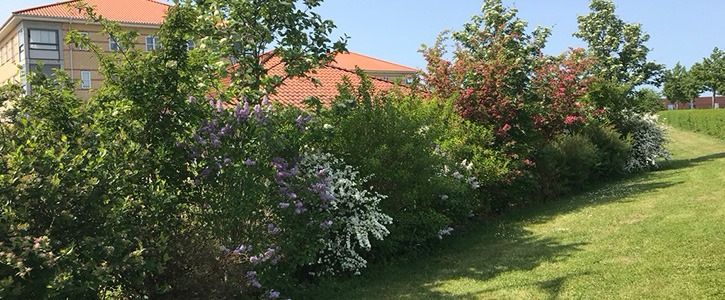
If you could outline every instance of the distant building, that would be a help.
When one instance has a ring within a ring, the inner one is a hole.
[[[85,13],[74,6],[82,0],[71,0],[15,11],[0,29],[0,84],[11,82],[21,83],[29,93],[31,88],[25,83],[25,74],[29,71],[35,71],[39,65],[43,65],[42,72],[50,76],[55,69],[65,70],[74,79],[79,81],[76,90],[76,95],[87,100],[92,90],[100,86],[103,80],[98,71],[98,61],[89,50],[63,42],[69,30],[75,30],[88,35],[91,43],[100,45],[104,52],[118,51],[119,47],[115,40],[107,34],[99,33],[102,29],[100,24],[88,23]],[[313,76],[321,80],[317,85],[305,78],[288,78],[271,98],[283,103],[301,106],[301,101],[310,96],[316,96],[328,104],[337,92],[337,85],[345,75],[354,84],[360,83],[354,71],[357,66],[371,77],[374,87],[379,91],[386,91],[391,89],[395,82],[409,83],[417,71],[416,69],[353,52],[336,55],[335,60],[324,67],[317,69]],[[159,40],[155,35],[163,21],[170,5],[152,0],[84,0],[84,2],[93,7],[96,14],[120,24],[122,29],[135,31],[139,34],[136,41],[136,48],[151,51],[160,47]],[[281,73],[283,66],[266,64],[271,67],[270,74]]]
[[[353,70],[357,67],[365,71],[367,75],[390,81],[399,81],[402,83],[409,83],[418,70],[413,68],[390,62],[353,52],[336,54],[335,59],[332,63],[328,64],[333,67],[337,67],[348,70]]]
[[[712,96],[704,96],[693,99],[692,103],[695,109],[707,109],[712,108]],[[691,104],[690,102],[684,103],[672,103],[667,99],[662,99],[660,100],[663,105],[663,110],[690,109]],[[716,96],[715,101],[715,108],[725,108],[725,96]]]
[[[376,76],[386,71],[390,74],[395,74],[394,80],[407,78],[414,75],[417,70],[358,54],[351,56],[347,54],[337,54],[336,59],[342,56],[348,58],[345,63],[351,62],[350,58],[365,57],[355,62],[352,69],[343,68],[339,62],[332,62],[322,67],[310,70],[307,75],[317,79],[317,83],[306,77],[295,77],[285,79],[279,87],[277,87],[274,94],[268,95],[271,101],[287,105],[305,108],[304,100],[310,97],[317,97],[327,107],[338,94],[338,84],[343,83],[343,78],[347,78],[355,88],[360,84],[360,80],[354,69],[355,65],[359,68],[375,66],[374,72],[364,69],[369,78],[376,93],[385,93],[396,87],[396,82],[390,80],[390,77],[382,78]],[[268,74],[284,76],[284,65],[280,63],[280,58],[274,57],[265,62],[265,67],[269,68]],[[410,89],[403,85],[397,86],[402,92],[407,93]],[[223,84],[229,84],[229,78],[222,80]]]
[[[43,63],[43,73],[50,75],[54,69],[62,69],[69,73],[72,78],[80,81],[76,93],[82,98],[87,98],[91,90],[98,87],[103,79],[99,74],[97,58],[93,58],[90,51],[65,43],[64,39],[68,32],[73,29],[88,35],[92,43],[101,45],[104,51],[116,51],[119,47],[110,36],[100,33],[101,25],[92,23],[86,24],[85,12],[73,7],[81,0],[74,0],[34,7],[13,12],[0,29],[0,84],[12,81],[22,83],[28,92],[30,87],[25,84],[24,74],[29,71],[35,71],[39,63]],[[110,20],[119,22],[123,29],[133,30],[139,33],[136,43],[138,48],[151,51],[159,46],[155,33],[163,21],[169,5],[151,0],[83,0],[94,8],[96,13]]]

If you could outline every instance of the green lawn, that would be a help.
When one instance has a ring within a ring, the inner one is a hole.
[[[582,195],[528,208],[488,222],[461,235],[449,238],[446,246],[419,259],[366,270],[362,275],[341,282],[324,284],[306,291],[294,299],[612,299],[725,299],[725,141],[670,128],[670,150],[674,158],[657,171],[616,183],[606,184],[600,188]]]

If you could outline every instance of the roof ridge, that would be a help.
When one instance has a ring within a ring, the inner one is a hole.
[[[357,72],[354,70],[352,70],[338,66],[333,65],[329,63],[322,67],[330,67],[332,68],[341,70],[346,72],[351,73],[357,76]],[[366,74],[367,75],[369,79],[373,79],[378,81],[387,82],[385,83],[395,84],[395,82],[374,76]]]
[[[396,63],[381,59],[370,56],[363,54],[351,51],[348,51],[348,53],[358,55],[366,58],[383,62],[387,63],[401,67],[413,70],[418,70],[416,69],[411,67]]]
[[[82,0],[68,0],[66,1],[61,1],[59,2],[42,5],[27,8],[19,10],[12,12],[12,14],[20,14],[27,11],[33,10],[40,9],[53,6],[67,4],[74,2],[78,2]]]

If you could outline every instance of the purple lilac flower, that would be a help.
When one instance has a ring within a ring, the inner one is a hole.
[[[259,258],[256,256],[251,256],[249,259],[250,263],[254,264],[255,266],[258,262],[259,264]]]
[[[267,120],[265,115],[260,105],[258,104],[254,106],[253,111],[255,119],[259,122],[263,124],[266,124]]]
[[[261,283],[256,279],[254,279],[250,281],[250,285],[257,288],[261,288]]]
[[[304,207],[303,203],[299,201],[296,201],[295,204],[295,213],[297,214],[301,214],[305,212],[307,210]]]
[[[276,251],[276,250],[272,248],[268,248],[263,255],[263,259],[265,260],[269,260],[270,259],[275,255]]]
[[[332,195],[326,192],[321,192],[319,195],[322,200],[326,202],[333,201],[337,199]]]
[[[244,252],[251,251],[252,247],[251,245],[245,245],[241,244],[243,245],[239,245],[234,251],[238,253],[240,252]]]
[[[211,170],[207,167],[201,172],[201,175],[200,173],[201,178],[207,178],[210,174]]]
[[[329,169],[325,168],[323,168],[316,172],[316,176],[317,178],[323,180],[321,179],[326,179],[329,173]]]
[[[278,206],[280,209],[284,209],[290,206],[291,205],[287,202],[280,202],[278,205]]]
[[[456,179],[462,179],[463,177],[463,175],[458,172],[455,172],[451,175]]]
[[[305,130],[307,124],[312,118],[312,116],[310,115],[302,116],[304,115],[300,115],[296,118],[295,125],[296,127],[302,130]]]
[[[248,120],[249,114],[249,106],[248,102],[245,101],[243,105],[237,104],[237,105],[234,110],[234,114],[237,119],[237,121],[241,122],[245,122]]]
[[[217,112],[219,112],[223,111],[223,102],[221,100],[217,100],[215,104],[215,109],[216,107]]]
[[[190,95],[188,98],[188,102],[191,103],[195,103],[196,101],[196,99],[192,96],[194,95]]]
[[[280,294],[279,292],[274,290],[270,290],[269,293],[269,299],[275,299],[279,298]]]
[[[248,271],[246,275],[246,278],[250,280],[256,278],[257,272],[252,270],[250,271]]]
[[[225,157],[223,160],[224,164],[228,165],[231,164],[232,161],[231,160],[229,157]]]
[[[328,221],[324,221],[320,223],[320,227],[323,228],[330,228],[332,226],[333,222],[330,220],[326,220]]]
[[[215,134],[211,133],[209,136],[211,142],[213,147],[215,148],[219,148],[221,146],[221,142],[217,136]]]
[[[255,161],[248,158],[245,160],[244,160],[243,164],[247,166],[253,166],[257,163]]]
[[[227,124],[226,124],[220,129],[219,134],[219,136],[225,136],[231,129],[231,127]]]
[[[200,180],[199,179],[195,179],[194,181],[194,185],[197,186],[200,184]]]
[[[269,225],[268,223],[268,229],[269,233],[274,234],[280,233],[279,232],[279,228],[274,225],[275,224],[270,223]]]
[[[322,183],[314,183],[310,188],[311,191],[316,193],[320,193],[325,192],[329,190],[329,187],[326,185]]]

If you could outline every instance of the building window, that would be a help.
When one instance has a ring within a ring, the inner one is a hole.
[[[155,36],[146,36],[146,52],[156,50],[161,48],[159,37]]]
[[[83,45],[79,44],[76,44],[76,48],[79,50],[84,51],[90,50],[88,48]],[[81,35],[85,37],[83,38],[84,42],[86,40],[90,41],[88,37],[89,37],[89,33],[87,32],[77,32]]]
[[[58,69],[60,69],[60,65],[52,64],[43,64],[42,67],[41,72],[46,78],[50,78],[55,79],[55,75],[54,72]],[[30,72],[34,72],[37,73],[39,65],[31,63],[29,67],[30,67]]]
[[[57,31],[53,30],[44,30],[30,29],[29,32],[30,41],[29,45],[29,49],[42,50],[59,50]]]
[[[89,71],[80,71],[81,79],[81,89],[90,89],[91,87],[91,72]]]
[[[109,39],[109,47],[110,51],[119,51],[120,49],[118,42],[116,38],[112,36],[110,36]]]
[[[18,44],[18,48],[19,60],[20,62],[24,61],[25,56],[24,51],[25,51],[24,42],[24,34],[23,30],[19,30],[17,36]]]

